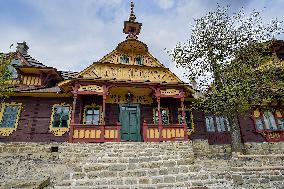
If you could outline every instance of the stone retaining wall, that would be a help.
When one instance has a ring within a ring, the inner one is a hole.
[[[205,157],[203,156],[210,157],[227,157],[231,155],[231,144],[227,144],[209,145],[208,140],[203,140],[197,139],[199,140],[193,140],[193,149],[195,157]],[[279,154],[283,154],[284,152],[284,142],[273,142],[267,143],[269,142],[264,142],[262,143],[246,143],[244,144],[245,152],[246,155],[256,154],[257,155],[262,155]]]
[[[205,140],[196,140],[191,142],[139,143],[114,143],[92,144],[48,143],[0,143],[0,189],[23,188],[32,189],[49,189],[53,188],[64,189],[95,188],[190,188],[216,189],[221,188],[235,189],[248,188],[284,188],[284,158],[283,143],[275,144],[276,143],[265,144],[263,149],[261,144],[246,144],[249,148],[250,155],[238,155],[230,156],[230,145],[209,145]],[[262,153],[267,155],[259,155],[255,147],[260,147]],[[257,154],[252,155],[255,149]],[[274,154],[270,154],[272,150]]]

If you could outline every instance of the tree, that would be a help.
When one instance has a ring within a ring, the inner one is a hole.
[[[186,74],[190,80],[198,82],[198,90],[200,90],[202,95],[198,99],[197,103],[193,103],[193,108],[227,117],[231,127],[232,147],[232,152],[243,152],[240,130],[238,123],[237,115],[245,112],[252,108],[262,98],[266,97],[260,94],[260,87],[264,86],[265,82],[272,82],[271,77],[272,72],[263,72],[260,74],[260,69],[263,64],[268,61],[267,50],[276,35],[282,33],[281,23],[277,20],[273,20],[268,24],[264,24],[261,17],[261,12],[255,11],[248,15],[245,14],[243,9],[236,13],[229,15],[229,6],[225,7],[218,6],[214,12],[210,12],[205,16],[195,20],[190,39],[185,43],[178,43],[174,49],[169,53],[176,65],[186,69]]]
[[[9,86],[7,84],[11,78],[12,73],[8,69],[10,65],[13,58],[13,53],[9,53],[7,54],[0,54],[0,99],[4,98],[6,96],[5,93],[7,92],[11,92],[12,88]]]

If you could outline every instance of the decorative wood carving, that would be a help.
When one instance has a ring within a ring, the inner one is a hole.
[[[119,65],[99,64],[101,65],[96,65],[91,69],[85,72],[82,76],[86,78],[95,78],[100,77],[104,79],[114,79],[121,80],[142,81],[159,82],[163,82],[163,81],[171,83],[172,82],[180,82],[170,71],[165,69],[166,68],[154,68],[136,67],[132,67],[124,65]]]
[[[80,91],[93,91],[101,93],[103,92],[103,87],[102,86],[94,85],[87,85],[85,86],[79,86],[81,87],[77,90]]]
[[[265,137],[267,142],[275,142],[284,141],[284,131],[276,131],[272,132],[261,132],[261,134]]]
[[[153,102],[152,96],[150,95],[152,91],[151,89],[141,88],[134,88],[116,87],[112,87],[114,88],[110,88],[108,96],[106,98],[106,103],[120,103],[118,104],[128,103],[127,98],[127,94],[130,93],[133,95],[131,104],[132,103],[137,104],[152,104]]]
[[[127,53],[117,52],[119,51],[114,51],[100,60],[100,62],[107,62],[115,64],[121,64],[120,57],[123,57],[121,56],[125,55],[129,57],[129,63],[124,65],[139,65],[135,62],[135,58],[139,56],[144,59],[143,64],[143,65],[147,66],[156,67],[163,67],[157,60],[148,53],[142,53],[134,54],[131,52]]]
[[[180,95],[180,91],[175,89],[167,89],[165,90],[161,90],[161,94],[163,95],[170,96],[175,96]]]

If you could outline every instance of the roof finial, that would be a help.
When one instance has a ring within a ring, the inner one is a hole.
[[[131,22],[135,22],[136,17],[134,13],[134,3],[135,2],[131,1],[131,10],[129,18],[130,23]]]

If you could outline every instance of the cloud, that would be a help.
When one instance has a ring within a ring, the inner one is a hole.
[[[168,9],[172,8],[174,4],[174,1],[172,0],[155,0],[155,1],[161,9],[167,10]]]
[[[41,61],[46,65],[55,67],[61,70],[67,70],[80,71],[110,52],[115,48],[117,44],[126,38],[122,31],[123,27],[123,22],[128,19],[130,7],[130,1],[118,0],[82,0],[79,2],[76,0],[59,0],[55,1],[35,0],[20,1],[28,8],[22,10],[22,6],[18,9],[23,11],[19,14],[15,10],[10,16],[5,15],[5,19],[0,19],[1,30],[0,41],[0,52],[5,51],[9,51],[10,44],[26,40],[30,47],[29,52],[32,56]],[[225,5],[230,2],[233,10],[237,10],[243,5],[247,10],[251,10],[260,1],[254,0],[248,2],[233,0],[229,1],[207,0],[176,0],[169,1],[135,0],[135,10],[137,21],[143,23],[139,39],[147,44],[151,53],[162,63],[169,68],[185,81],[188,81],[183,76],[184,70],[176,68],[175,64],[173,63],[164,49],[171,49],[180,41],[184,42],[190,37],[190,26],[193,22],[193,18],[197,18],[215,9],[217,2],[221,2],[221,5]],[[261,1],[261,6],[265,4],[267,12],[264,18],[268,20],[276,16],[280,18],[284,15],[283,11],[284,5],[279,1]],[[13,0],[14,4],[7,4],[6,7],[2,4],[5,8],[14,7],[18,4],[17,0]],[[0,17],[2,18],[1,11],[0,6]]]

